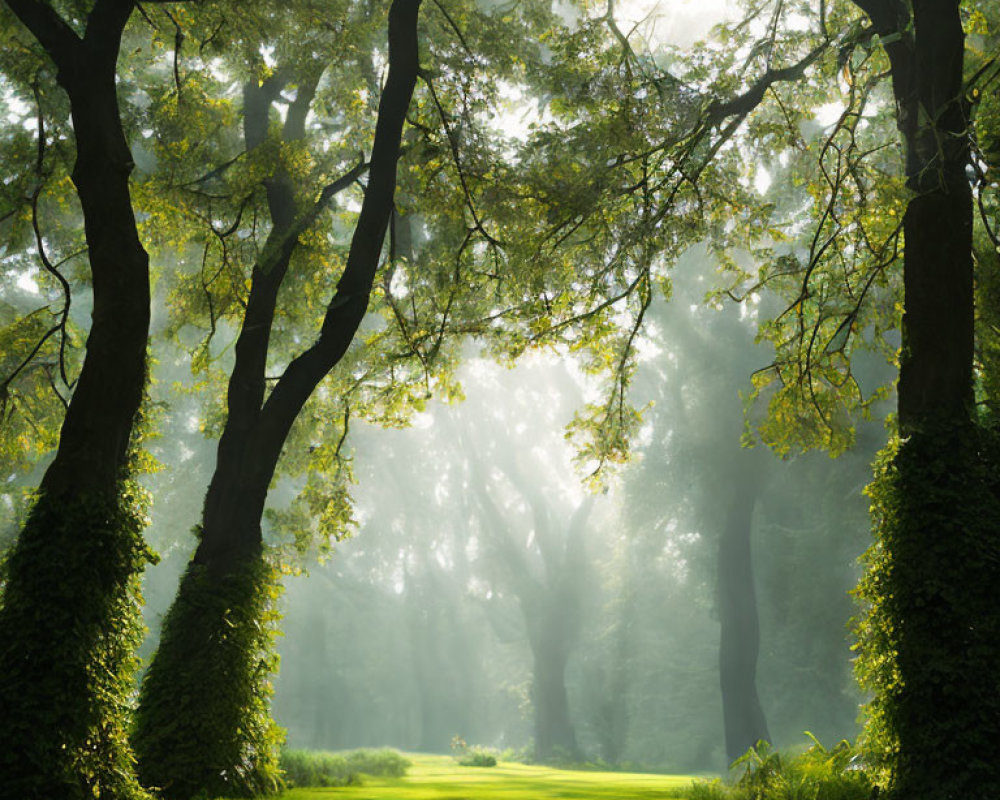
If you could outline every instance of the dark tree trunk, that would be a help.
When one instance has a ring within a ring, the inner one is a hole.
[[[161,787],[167,800],[186,800],[200,793],[247,796],[275,790],[278,732],[269,716],[269,675],[276,667],[271,641],[271,603],[278,581],[264,558],[260,523],[270,483],[290,428],[314,389],[345,354],[365,314],[393,205],[401,135],[419,69],[416,23],[421,0],[394,0],[389,12],[389,71],[379,107],[367,186],[344,272],[326,312],[317,341],[292,361],[266,398],[265,367],[278,293],[300,234],[314,221],[331,196],[361,175],[361,166],[325,189],[311,210],[299,214],[289,176],[278,173],[265,183],[273,228],[256,266],[227,395],[228,418],[220,441],[216,469],[206,496],[200,542],[163,627],[160,646],[143,681],[134,740],[143,782]],[[266,136],[268,113],[286,79],[279,71],[260,86],[250,85],[243,96],[247,148],[261,144]],[[300,138],[311,94],[301,83],[283,128],[286,140]],[[180,699],[187,703],[183,714],[177,712]]]
[[[72,175],[82,206],[93,288],[93,314],[83,365],[62,427],[56,456],[44,475],[36,503],[9,559],[0,623],[0,798],[78,798],[139,796],[125,735],[127,698],[141,622],[138,617],[138,580],[147,556],[134,492],[124,492],[133,427],[145,386],[149,307],[148,257],[139,240],[127,181],[133,165],[120,120],[116,92],[116,66],[121,34],[133,3],[98,0],[87,18],[84,36],[77,35],[48,5],[30,0],[8,0],[7,4],[43,46],[57,66],[57,81],[69,96],[77,153]]]
[[[624,754],[628,738],[630,717],[629,700],[629,688],[631,684],[633,649],[631,622],[636,616],[634,589],[630,587],[627,578],[624,598],[612,634],[612,651],[609,656],[607,667],[599,672],[596,681],[600,696],[592,699],[595,711],[593,724],[603,760],[612,765],[618,765]],[[628,558],[630,574],[632,559]]]
[[[564,618],[565,613],[572,610],[550,607],[534,610],[529,618],[529,638],[533,659],[532,685],[531,692],[534,714],[535,744],[535,759],[541,762],[561,759],[578,760],[580,753],[570,715],[565,675],[572,644],[568,639],[572,636],[573,622]]]
[[[877,546],[869,553],[869,573],[861,588],[870,610],[859,628],[862,647],[861,676],[875,692],[867,733],[869,749],[889,774],[889,796],[903,800],[942,798],[985,799],[1000,796],[1000,762],[990,756],[1000,736],[1000,609],[995,591],[1000,582],[1000,510],[997,503],[998,450],[995,431],[979,426],[973,400],[974,310],[972,244],[973,210],[969,179],[969,120],[963,85],[964,40],[958,0],[856,0],[888,43],[899,128],[907,151],[907,182],[914,193],[904,216],[904,312],[898,400],[900,440],[874,485]]]
[[[757,693],[756,673],[759,650],[759,625],[752,556],[752,522],[760,481],[759,459],[752,459],[746,454],[736,462],[747,468],[735,475],[718,550],[718,610],[720,621],[719,668],[727,759],[732,763],[760,741],[769,741],[770,737],[764,713]]]
[[[569,659],[579,640],[581,623],[582,590],[586,567],[585,526],[592,507],[593,498],[587,498],[579,505],[566,527],[563,548],[556,548],[543,534],[547,525],[536,524],[546,568],[546,583],[536,588],[535,594],[526,595],[528,606],[522,598],[534,661],[532,694],[535,712],[536,758],[541,761],[557,759],[582,760],[571,717],[566,684],[566,670]],[[545,517],[539,505],[544,500],[530,490],[527,495],[536,508],[535,516],[538,521]]]

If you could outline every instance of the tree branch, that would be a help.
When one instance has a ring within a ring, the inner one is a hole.
[[[35,0],[5,0],[7,5],[44,48],[59,70],[69,67],[71,55],[79,48],[82,42],[80,38],[49,4]]]
[[[710,127],[716,125],[729,117],[745,117],[761,103],[768,89],[775,83],[798,80],[802,77],[806,69],[814,63],[830,46],[829,40],[824,40],[797,63],[780,69],[767,69],[764,75],[745,92],[727,101],[714,101],[709,105],[707,122]]]
[[[295,418],[314,389],[346,352],[365,314],[392,209],[402,131],[419,70],[417,23],[420,0],[393,0],[389,15],[389,69],[386,83],[380,100],[367,187],[353,237],[345,269],[327,309],[318,340],[315,344],[292,361],[268,398],[262,411],[262,434],[265,450],[276,459]],[[330,186],[331,197],[336,187]],[[319,202],[328,194],[325,190]]]

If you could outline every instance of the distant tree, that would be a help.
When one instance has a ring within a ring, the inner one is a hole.
[[[541,419],[554,420],[557,412],[577,392],[557,393],[571,384],[564,370],[557,371],[540,386],[525,387],[516,393],[518,407],[525,409],[546,404],[550,407],[529,426],[511,414],[511,404],[501,413],[498,408],[488,412],[489,425],[471,423],[464,408],[453,414],[453,436],[464,457],[466,473],[463,483],[475,498],[469,510],[479,549],[483,551],[480,567],[496,592],[516,599],[532,657],[530,700],[534,725],[534,757],[540,761],[582,758],[567,686],[567,667],[581,640],[587,578],[591,569],[587,543],[595,497],[585,496],[571,503],[559,491],[558,458],[528,443],[533,428]],[[545,471],[552,471],[551,481],[541,482],[538,476]]]
[[[275,714],[296,744],[330,748],[390,744],[410,750],[447,753],[456,734],[471,744],[523,744],[521,710],[509,694],[527,672],[527,649],[516,609],[487,596],[486,574],[470,520],[475,498],[461,485],[466,470],[447,435],[445,420],[453,409],[436,403],[418,425],[404,431],[360,427],[354,432],[359,530],[322,565],[309,567],[309,577],[291,579],[285,598],[284,634],[278,643],[283,668],[276,681]]]
[[[729,495],[718,546],[717,599],[720,624],[719,670],[722,696],[727,758],[732,762],[760,741],[771,742],[766,717],[757,692],[757,668],[760,646],[760,627],[751,542],[755,509],[767,474],[767,463],[765,459],[750,453],[742,453],[733,460],[733,475],[728,484]]]
[[[771,739],[757,684],[760,632],[753,538],[769,476],[780,466],[769,453],[741,447],[742,411],[738,394],[755,360],[764,358],[748,341],[749,323],[737,319],[733,309],[723,312],[694,307],[698,312],[667,307],[653,310],[656,347],[664,348],[663,364],[651,363],[649,371],[660,383],[644,376],[655,403],[647,415],[654,443],[643,448],[644,458],[630,475],[630,489],[636,508],[629,512],[633,527],[639,519],[660,531],[671,525],[691,531],[715,553],[713,570],[705,558],[700,570],[715,572],[706,579],[714,588],[714,607],[719,622],[718,671],[726,755],[730,763],[760,741]],[[688,299],[697,280],[686,267],[680,297]],[[653,505],[643,494],[658,501]]]
[[[857,700],[850,696],[850,656],[842,628],[851,611],[846,592],[856,579],[853,563],[859,552],[866,523],[856,495],[866,476],[853,455],[835,463],[826,458],[776,458],[762,446],[748,447],[753,422],[762,418],[760,405],[750,409],[750,424],[743,420],[752,371],[768,364],[770,352],[752,343],[758,315],[780,300],[763,292],[758,305],[743,309],[731,305],[707,306],[699,304],[717,279],[706,275],[704,266],[713,256],[702,247],[683,257],[675,270],[673,302],[651,307],[643,350],[648,352],[636,375],[635,397],[649,403],[643,413],[646,430],[636,463],[625,470],[625,512],[630,546],[646,554],[640,564],[655,562],[649,550],[677,562],[670,573],[662,566],[660,581],[681,585],[693,603],[700,595],[706,625],[710,608],[719,627],[713,676],[721,697],[720,727],[688,722],[689,729],[708,739],[732,761],[763,738],[785,747],[806,728],[821,727],[839,738],[850,734]],[[687,680],[683,667],[663,665],[659,681]],[[656,580],[638,565],[631,566],[630,586]],[[822,569],[823,577],[805,587],[790,576]],[[823,680],[800,682],[798,674],[823,674]],[[856,493],[849,506],[843,496],[845,482]],[[824,608],[842,614],[818,624]],[[836,509],[828,519],[821,511],[833,502]],[[660,714],[685,713],[667,705]],[[814,587],[822,585],[828,593],[812,595]],[[673,624],[664,621],[664,636],[669,636]],[[684,659],[669,657],[663,660],[673,665]],[[813,550],[827,555],[811,561]],[[828,654],[825,661],[810,656],[817,653]]]

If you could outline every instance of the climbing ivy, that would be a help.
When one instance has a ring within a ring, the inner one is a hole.
[[[867,572],[857,591],[867,611],[857,625],[857,673],[863,687],[875,693],[866,710],[865,749],[890,796],[973,800],[1000,797],[1000,781],[992,755],[1000,730],[1000,625],[996,613],[996,588],[1000,570],[1000,504],[997,466],[1000,462],[1000,436],[995,425],[972,423],[939,425],[891,442],[877,461],[875,480],[868,490],[872,500],[875,540],[865,557]],[[913,753],[939,752],[940,759],[915,759]],[[964,765],[945,771],[940,765]]]
[[[0,798],[60,798],[64,800],[140,800],[148,797],[132,776],[134,759],[127,738],[127,721],[136,668],[134,653],[142,637],[139,576],[146,563],[155,557],[143,542],[145,496],[136,483],[123,482],[114,501],[98,495],[39,495],[5,566],[5,582],[0,624],[0,721],[6,728],[8,746],[0,751]],[[60,731],[58,738],[37,736],[40,709],[48,709],[44,729]]]
[[[280,591],[276,571],[257,555],[245,558],[225,575],[212,574],[203,564],[192,563],[183,577],[182,590],[163,623],[159,652],[144,677],[133,742],[139,761],[139,778],[147,786],[157,789],[164,800],[185,800],[206,791],[209,796],[246,797],[275,792],[279,786],[278,749],[284,733],[269,716],[270,676],[278,667],[273,642],[278,613],[274,605]],[[186,735],[180,738],[170,733],[184,719]]]

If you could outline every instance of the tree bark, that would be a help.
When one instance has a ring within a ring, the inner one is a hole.
[[[974,305],[972,245],[973,213],[971,186],[965,171],[970,163],[968,109],[963,90],[964,36],[957,0],[915,0],[911,10],[903,0],[855,0],[871,19],[874,30],[889,42],[885,46],[890,59],[898,128],[905,148],[907,185],[915,194],[908,203],[904,219],[904,297],[903,334],[898,391],[899,429],[904,436],[942,419],[969,420],[973,405]]]
[[[761,480],[759,460],[748,458],[749,454],[741,453],[737,463],[746,467],[735,475],[718,550],[718,609],[720,620],[719,668],[727,759],[732,763],[760,741],[770,741],[766,718],[757,693],[756,673],[759,650],[759,624],[752,558],[752,522]]]
[[[860,626],[862,677],[874,691],[866,734],[870,749],[888,776],[888,796],[908,800],[943,798],[991,798],[1000,795],[1000,768],[988,755],[1000,734],[1000,684],[996,670],[1000,621],[995,589],[1000,581],[1000,555],[996,432],[980,424],[973,402],[974,305],[972,248],[973,208],[969,177],[969,115],[963,87],[964,38],[959,0],[855,0],[869,15],[877,32],[887,37],[899,128],[907,153],[907,185],[914,193],[904,214],[904,307],[898,400],[899,443],[873,485],[877,545],[869,552],[869,572],[861,587],[869,612]]]
[[[98,0],[87,17],[84,35],[78,35],[49,5],[31,0],[8,0],[7,5],[46,50],[57,69],[57,83],[68,93],[77,153],[72,178],[81,202],[93,289],[93,313],[82,368],[63,422],[56,455],[42,479],[36,504],[10,557],[0,618],[0,755],[0,797],[57,797],[76,798],[140,796],[132,774],[132,757],[125,740],[127,693],[139,631],[138,577],[148,556],[141,535],[141,515],[123,491],[135,421],[144,394],[150,307],[148,257],[138,238],[128,183],[133,163],[121,123],[116,92],[116,67],[122,32],[134,5],[130,0]]]

